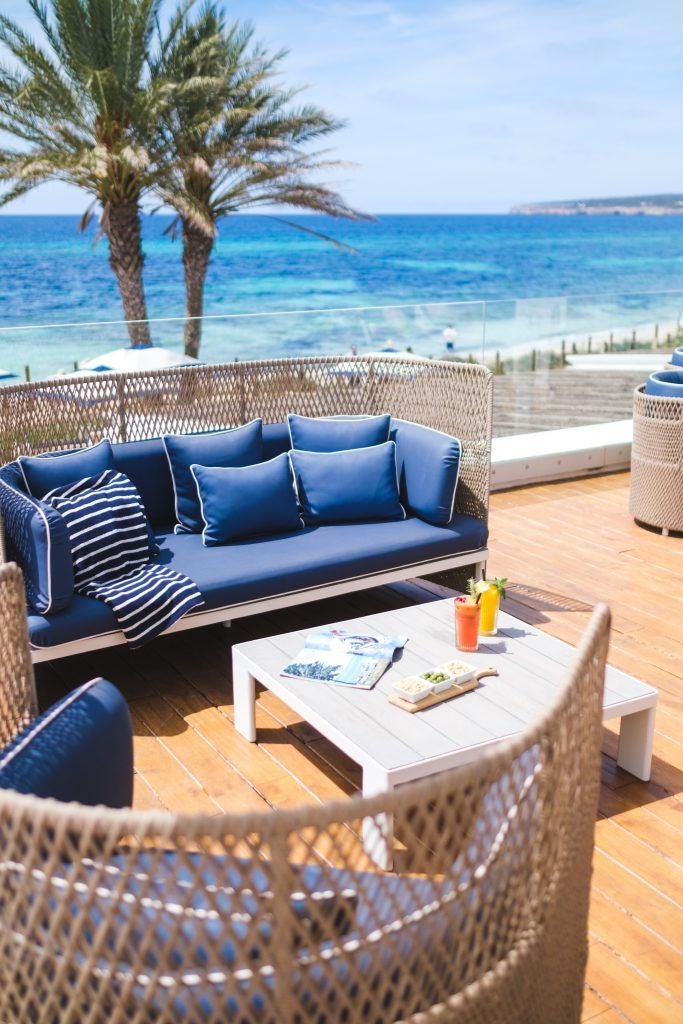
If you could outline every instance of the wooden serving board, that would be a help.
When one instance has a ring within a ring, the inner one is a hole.
[[[470,680],[462,684],[454,684],[446,690],[428,696],[417,702],[411,702],[404,699],[396,692],[392,692],[388,698],[390,703],[412,714],[452,699],[476,688],[480,680],[485,677],[498,675],[497,669],[490,667],[478,670]]]

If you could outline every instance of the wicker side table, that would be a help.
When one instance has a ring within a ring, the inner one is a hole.
[[[670,530],[683,531],[683,398],[671,398],[645,394],[643,385],[634,391],[633,434],[630,492],[630,512],[637,521],[660,528],[665,536]]]

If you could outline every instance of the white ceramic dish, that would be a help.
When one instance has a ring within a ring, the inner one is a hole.
[[[425,671],[445,673],[447,678],[437,683],[431,683],[432,692],[436,693],[440,693],[454,685],[460,685],[470,681],[473,677],[476,671],[476,667],[458,660],[455,660],[439,665]],[[424,679],[424,675],[420,674],[417,678]],[[429,683],[429,679],[424,681]]]
[[[401,698],[411,703],[417,703],[435,692],[433,686],[418,676],[410,676],[393,683],[393,689]],[[411,684],[415,686],[415,689],[411,691],[404,687]],[[422,684],[419,688],[414,684]]]

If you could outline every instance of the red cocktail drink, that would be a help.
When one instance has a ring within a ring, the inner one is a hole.
[[[477,650],[479,638],[480,605],[468,597],[455,598],[456,645],[459,650],[468,652]]]

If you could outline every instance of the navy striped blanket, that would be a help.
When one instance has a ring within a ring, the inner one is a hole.
[[[70,539],[74,571],[74,588],[77,593],[103,601],[111,608],[131,648],[139,647],[168,628],[186,613],[204,603],[196,584],[183,574],[151,561],[157,552],[139,493],[127,476],[114,470],[106,470],[99,475],[57,488],[42,498],[60,513],[66,524]]]

